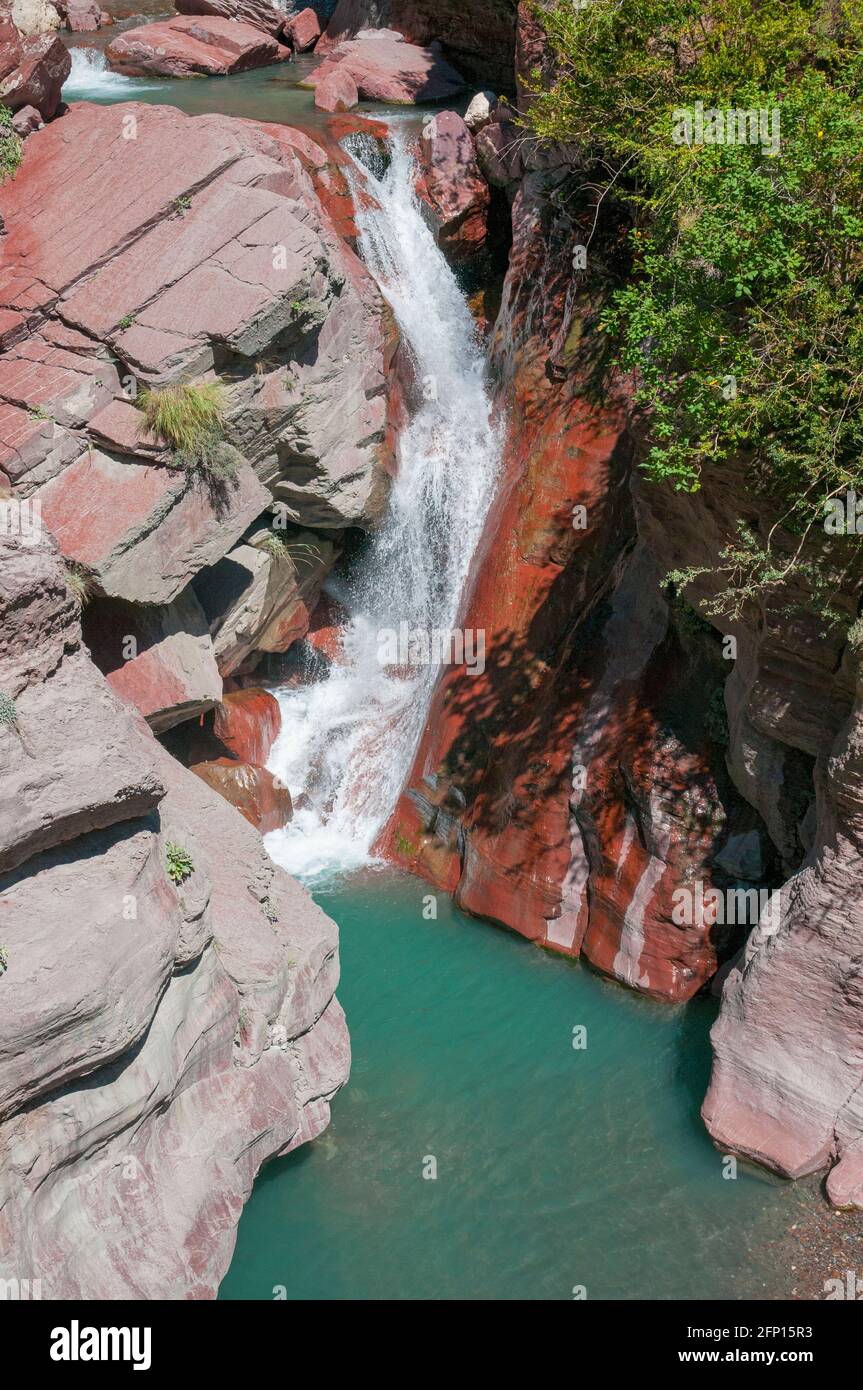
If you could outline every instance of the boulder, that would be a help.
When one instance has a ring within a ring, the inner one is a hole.
[[[20,37],[14,27],[0,24],[0,101],[14,112],[27,106],[35,107],[46,122],[55,115],[60,102],[62,86],[71,69],[71,57],[63,42],[52,32],[39,33],[31,37]]]
[[[331,113],[348,111],[357,105],[360,99],[356,81],[351,72],[345,66],[339,65],[330,70],[315,86],[314,97],[315,106],[319,109]]]
[[[264,767],[281,727],[281,714],[277,698],[269,691],[253,687],[248,687],[225,693],[214,711],[213,731],[232,757],[240,761]]]
[[[66,26],[69,31],[76,33],[98,31],[102,26],[102,9],[96,0],[65,0],[65,16]]]
[[[289,791],[271,773],[261,766],[254,766],[227,758],[192,765],[191,770],[239,811],[262,835],[282,828],[292,818],[292,804]]]
[[[209,620],[219,669],[224,676],[234,673],[254,652],[283,652],[305,634],[323,582],[337,554],[335,544],[310,533],[299,533],[293,559],[288,551],[282,556],[249,544],[238,546],[213,568],[200,574],[194,586]]]
[[[174,19],[146,25],[139,29],[126,30],[111,41],[106,50],[106,55],[112,67],[124,74],[134,76],[152,74],[175,77],[189,77],[195,75],[228,75],[268,65],[289,57],[289,50],[260,28],[244,22],[216,16],[182,15]]]
[[[284,23],[284,30],[285,38],[289,40],[294,50],[299,53],[304,53],[313,49],[321,36],[321,28],[319,19],[314,9],[308,7],[295,14],[290,15]]]
[[[424,125],[418,144],[418,165],[417,192],[428,211],[436,239],[443,250],[456,262],[467,260],[482,250],[487,238],[490,189],[477,164],[472,137],[465,123],[455,112],[445,111],[437,114]]]
[[[492,91],[483,91],[476,94],[471,100],[465,113],[464,122],[471,134],[475,135],[491,121],[493,111],[498,100]]]
[[[439,44],[433,42],[427,48],[411,44],[393,30],[367,29],[340,43],[324,61],[301,85],[315,87],[339,67],[354,79],[361,99],[396,104],[443,101],[462,92],[466,84],[461,76],[444,57]]]
[[[258,29],[275,38],[279,37],[286,23],[284,11],[266,0],[177,0],[175,8],[180,14],[188,16],[207,15],[238,22]]]
[[[5,3],[0,7],[8,15],[21,37],[36,36],[56,30],[60,27],[60,16],[57,9],[49,0],[11,0],[11,4]]]
[[[38,110],[31,106],[25,106],[16,111],[12,119],[12,127],[20,137],[24,138],[42,126],[43,120]]]
[[[206,480],[186,471],[130,461],[120,462],[93,448],[35,493],[41,505],[43,522],[56,539],[64,555],[87,569],[100,593],[108,597],[148,604],[169,604],[199,570],[215,562],[267,505],[270,496],[245,463],[238,467],[236,477],[215,490]]]
[[[206,619],[192,588],[187,588],[171,603],[163,606],[126,603],[114,600],[97,600],[89,604],[84,614],[83,632],[92,656],[111,688],[142,714],[155,732],[162,732],[213,707],[222,696],[222,686]]]

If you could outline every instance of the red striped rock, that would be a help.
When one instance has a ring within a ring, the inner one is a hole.
[[[277,699],[268,691],[251,686],[240,690],[226,693],[216,707],[214,713],[213,731],[232,757],[242,762],[264,766],[281,728],[281,714]]]

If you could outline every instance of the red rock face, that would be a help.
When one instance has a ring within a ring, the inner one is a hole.
[[[163,23],[155,23],[119,34],[106,49],[108,60],[115,69],[127,75],[144,75],[149,73],[177,77],[186,77],[196,74],[227,75],[278,62],[290,56],[289,50],[256,26],[220,17],[181,16]]]
[[[225,694],[214,710],[214,733],[233,757],[244,763],[264,766],[281,727],[281,717],[278,701],[269,691],[249,687]]]
[[[193,765],[190,770],[237,808],[247,821],[263,835],[282,827],[292,818],[292,806],[290,794],[266,769],[227,759],[213,761]]]
[[[691,879],[711,885],[710,860],[726,825],[716,779],[722,762],[703,735],[703,706],[682,717],[679,690],[694,680],[672,635],[657,571],[642,548],[632,555],[636,523],[627,482],[631,461],[623,390],[594,405],[585,384],[593,303],[572,288],[572,253],[579,234],[549,201],[556,176],[536,174],[526,180],[514,203],[514,245],[492,357],[510,415],[504,479],[490,519],[464,626],[485,631],[486,659],[482,675],[449,669],[441,679],[423,743],[385,842],[393,853],[455,897],[458,905],[567,955],[583,954],[600,970],[658,998],[687,999],[713,974],[724,940],[705,920],[673,921],[674,891]]]
[[[259,29],[273,37],[278,37],[285,25],[285,16],[283,11],[263,0],[178,0],[174,8],[182,15],[208,15],[239,22]]]
[[[442,101],[461,93],[466,85],[462,77],[444,57],[438,44],[421,47],[407,42],[396,31],[382,30],[363,30],[357,37],[340,42],[326,59],[301,85],[315,88],[337,70],[352,76],[362,100],[402,104]]]
[[[490,189],[477,164],[472,135],[456,112],[444,111],[434,116],[424,127],[417,145],[418,165],[417,193],[427,208],[439,245],[455,262],[467,260],[482,250],[487,240]]]

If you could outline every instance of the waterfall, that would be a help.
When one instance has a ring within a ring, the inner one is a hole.
[[[393,310],[413,364],[422,398],[401,438],[399,470],[392,489],[387,517],[370,541],[343,598],[351,616],[343,642],[346,660],[318,684],[278,691],[283,725],[268,766],[284,781],[298,804],[291,824],[267,837],[267,848],[274,859],[291,873],[310,881],[369,862],[374,841],[392,811],[409,772],[426,721],[439,665],[382,660],[382,632],[447,632],[457,630],[471,564],[494,491],[502,445],[502,425],[493,421],[484,363],[472,317],[454,275],[424,221],[414,190],[414,165],[404,138],[394,135],[391,162],[385,174],[364,176],[377,204],[357,212],[361,254]]]
[[[70,51],[71,65],[70,73],[63,85],[62,96],[65,101],[84,100],[104,101],[110,99],[127,100],[139,92],[158,89],[160,83],[122,76],[109,67],[105,54],[102,50],[94,47],[72,47]]]

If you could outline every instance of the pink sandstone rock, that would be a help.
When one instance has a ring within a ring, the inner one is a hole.
[[[192,589],[187,587],[172,603],[163,606],[126,603],[117,601],[90,604],[84,614],[83,633],[93,659],[116,694],[138,710],[157,734],[210,709],[222,696],[222,686],[205,617]]]
[[[40,113],[34,106],[25,106],[16,111],[12,119],[12,126],[16,133],[23,138],[40,128],[44,123]]]
[[[418,144],[419,175],[417,181],[417,192],[428,209],[437,240],[443,250],[456,261],[468,259],[482,250],[486,240],[490,189],[477,164],[472,136],[463,119],[451,110],[437,114],[424,125]]]
[[[208,116],[191,119],[172,108],[145,104],[107,107],[77,102],[63,118],[28,138],[23,168],[12,183],[0,187],[0,211],[7,225],[0,282],[0,334],[18,355],[43,341],[64,349],[62,388],[88,404],[75,419],[79,425],[98,417],[97,442],[128,452],[132,419],[114,368],[101,358],[112,349],[127,367],[122,387],[192,379],[211,370],[226,348],[240,367],[231,380],[228,436],[275,495],[282,486],[290,520],[326,527],[373,524],[385,502],[393,441],[388,432],[387,385],[396,339],[376,285],[341,234],[351,197],[334,189],[339,153],[315,153],[312,142],[285,127]],[[49,421],[22,420],[12,415],[8,427],[8,457],[29,488],[44,482],[82,448],[80,433],[69,440]],[[15,367],[1,367],[13,389],[7,404],[54,415],[53,385],[16,360]],[[86,172],[108,141],[114,151],[100,189]],[[83,387],[86,374],[115,383],[100,399]],[[136,140],[116,140],[117,121],[135,120]],[[23,458],[16,442],[25,427],[29,434]],[[284,365],[285,344],[293,360]]]
[[[71,58],[62,40],[53,33],[45,33],[22,38],[12,25],[4,23],[0,20],[0,101],[14,112],[27,105],[36,108],[44,120],[49,121],[54,115],[60,102],[62,85],[71,71]]]
[[[316,87],[337,68],[342,68],[353,77],[362,100],[402,104],[445,100],[463,91],[466,84],[460,75],[443,57],[439,43],[422,47],[406,42],[400,34],[386,29],[368,29],[339,44],[317,69],[300,85]]]
[[[359,103],[359,94],[356,82],[351,72],[341,65],[338,65],[320,79],[315,86],[314,97],[315,106],[319,109],[331,113],[349,111]]]
[[[344,1017],[333,995],[338,977],[337,931],[302,888],[276,869],[264,852],[259,835],[216,793],[174,761],[108,689],[83,651],[73,603],[64,585],[60,560],[47,540],[29,549],[0,539],[0,688],[16,700],[27,762],[26,787],[19,794],[4,783],[0,806],[15,805],[12,827],[27,861],[0,883],[0,921],[7,958],[0,1026],[0,1278],[38,1269],[44,1298],[213,1298],[232,1255],[237,1221],[261,1162],[313,1138],[327,1125],[330,1098],[348,1076],[349,1046]],[[183,846],[193,865],[182,885],[171,883],[166,861],[170,843]],[[66,815],[55,795],[58,780],[66,779],[66,803],[91,810]],[[22,836],[30,809],[45,816],[25,846]],[[149,799],[136,798],[133,787],[149,761]],[[0,832],[5,867],[13,861],[6,820]]]
[[[200,569],[215,562],[265,507],[270,497],[246,464],[239,467],[236,478],[215,495],[207,483],[182,469],[170,469],[131,461],[119,462],[93,448],[38,491],[44,525],[53,534],[65,556],[86,568],[104,596],[151,604],[170,603]]]
[[[101,16],[102,12],[97,0],[65,0],[65,14],[66,26],[69,31],[77,33],[98,31],[102,24]]]
[[[264,66],[289,57],[289,51],[258,27],[218,16],[183,16],[171,20],[149,24],[139,29],[127,30],[113,39],[106,50],[106,56],[115,69],[127,75],[145,75],[151,73],[176,77],[187,77],[195,74],[226,75]]]
[[[289,39],[294,50],[299,53],[304,53],[313,49],[320,38],[321,32],[320,22],[315,11],[310,8],[306,8],[288,17],[284,27],[285,36]]]

